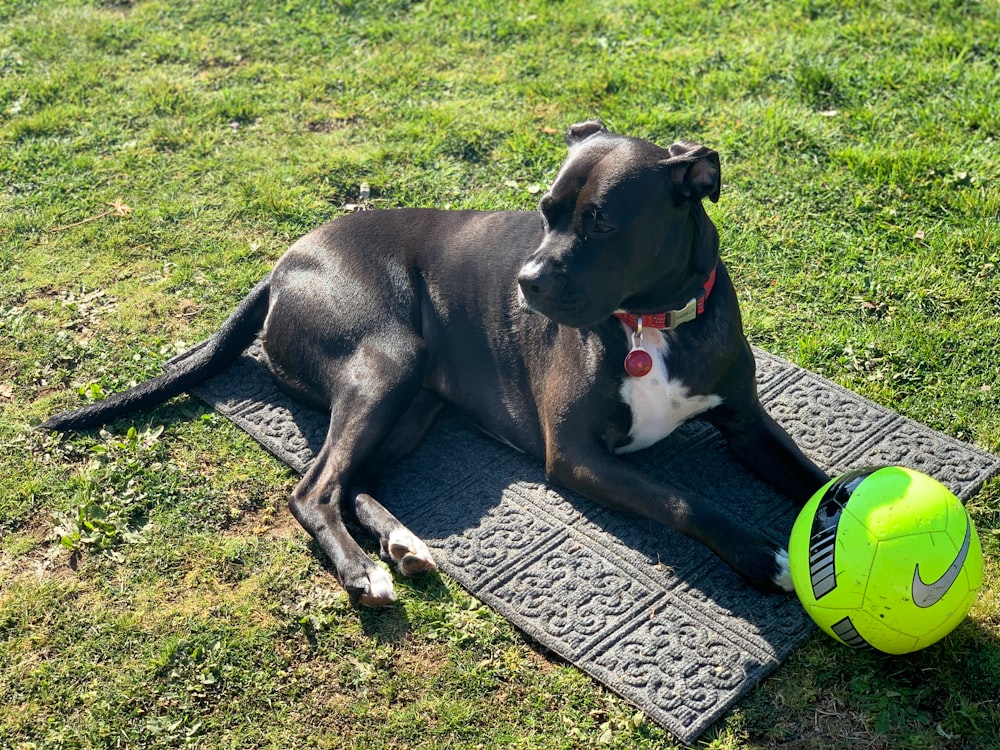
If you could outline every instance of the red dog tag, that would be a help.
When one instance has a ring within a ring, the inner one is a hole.
[[[633,377],[642,377],[648,374],[652,368],[653,361],[651,355],[642,348],[641,339],[643,327],[643,316],[637,316],[636,328],[632,335],[632,348],[624,360],[624,367],[627,373]]]
[[[624,361],[624,367],[627,373],[633,377],[642,377],[648,374],[652,368],[652,356],[642,348],[633,348],[627,355]]]

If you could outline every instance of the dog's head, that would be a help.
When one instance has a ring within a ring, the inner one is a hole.
[[[543,240],[523,264],[518,277],[521,299],[527,306],[561,324],[580,328],[597,324],[619,309],[644,314],[682,308],[697,292],[718,261],[718,236],[700,203],[705,197],[717,202],[720,190],[720,167],[718,153],[700,145],[681,141],[665,149],[643,140],[610,133],[599,120],[573,125],[568,132],[569,156],[540,205],[544,231]]]

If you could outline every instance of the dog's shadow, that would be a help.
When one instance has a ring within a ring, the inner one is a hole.
[[[546,484],[541,462],[498,444],[447,412],[415,452],[387,474],[379,499],[431,547],[443,569],[489,604],[523,610],[557,636],[579,639],[582,627],[605,631],[610,620],[650,615],[676,606],[693,610],[705,622],[729,621],[733,626],[785,640],[809,626],[794,596],[764,594],[751,587],[704,546],[658,524],[598,505],[576,494]],[[756,478],[738,462],[713,427],[694,422],[652,449],[624,458],[637,470],[716,499],[727,511],[762,530],[784,546],[796,513],[793,503]]]

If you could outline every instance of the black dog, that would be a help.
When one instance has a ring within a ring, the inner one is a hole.
[[[544,459],[549,479],[594,500],[656,520],[705,544],[756,586],[789,588],[786,555],[755,529],[732,520],[708,498],[653,481],[625,466],[615,455],[647,447],[696,414],[718,427],[738,457],[787,495],[804,502],[827,478],[761,408],[756,391],[754,358],[744,337],[734,289],[718,253],[718,236],[700,201],[720,196],[720,164],[715,151],[683,141],[665,150],[647,141],[611,134],[596,120],[569,129],[569,156],[536,213],[408,209],[354,213],[317,228],[296,242],[199,351],[174,370],[96,404],[49,419],[42,427],[60,430],[88,428],[165,401],[225,368],[260,333],[271,371],[280,384],[299,399],[330,411],[327,440],[290,498],[291,511],[329,557],[343,586],[365,605],[381,605],[395,599],[390,576],[366,556],[344,527],[345,510],[380,539],[383,557],[409,575],[435,566],[427,548],[371,496],[381,471],[416,445],[444,403],[451,404],[497,439]]]

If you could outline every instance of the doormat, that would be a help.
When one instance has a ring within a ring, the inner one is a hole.
[[[447,412],[414,453],[389,472],[378,499],[427,544],[441,570],[532,638],[621,695],[685,743],[691,743],[789,655],[814,628],[794,596],[763,594],[747,585],[706,548],[652,522],[632,518],[546,484],[541,463],[492,440]],[[812,459],[833,475],[865,465],[905,465],[933,476],[967,501],[987,479],[1000,472],[1000,458],[932,430],[766,352],[756,350],[760,396],[765,407]],[[728,512],[758,527],[784,546],[795,516],[794,505],[748,471],[733,455],[713,427],[693,420],[650,449],[623,457],[638,470],[718,499]],[[293,401],[275,386],[254,344],[228,369],[193,392],[259,441],[269,452],[302,474],[326,437],[327,416]]]

